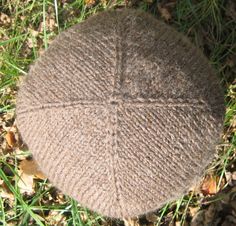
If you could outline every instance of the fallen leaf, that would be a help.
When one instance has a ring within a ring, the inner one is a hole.
[[[23,21],[24,21],[26,17],[24,16],[20,16],[19,18]]]
[[[14,147],[16,144],[16,139],[14,133],[12,131],[8,131],[5,137],[6,140],[8,145],[11,147]]]
[[[39,35],[39,32],[36,30],[30,28],[26,29],[28,30],[29,33],[30,31],[31,36],[36,37]]]
[[[42,172],[39,168],[35,160],[34,159],[28,160],[29,159],[25,159],[21,161],[19,167],[22,171],[25,174],[29,175],[33,175],[37,177],[38,178],[42,179],[46,179],[45,175]]]
[[[200,207],[189,207],[189,211],[191,216],[194,217],[198,211],[199,211]]]
[[[10,24],[11,20],[9,16],[1,12],[0,13],[0,25],[1,23],[4,24]]]
[[[53,30],[57,25],[54,18],[49,18],[47,21],[47,27],[48,27],[50,31],[54,31]]]
[[[180,221],[176,221],[175,224],[175,226],[181,226],[181,222]]]
[[[15,226],[16,225],[15,222],[8,222],[8,224],[6,225],[11,226]]]
[[[217,193],[217,180],[216,176],[211,175],[207,175],[205,179],[204,179],[201,187],[201,191],[205,197],[207,195],[212,195]]]
[[[85,2],[86,6],[90,6],[94,5],[96,1],[94,0],[85,0]]]
[[[11,200],[14,200],[14,196],[12,192],[11,192],[9,188],[4,181],[1,181],[0,183],[1,191],[0,189],[0,194],[2,198],[7,198]]]
[[[18,184],[19,189],[22,194],[25,194],[30,195],[34,194],[35,190],[34,192],[34,180],[33,175],[30,175],[25,173],[20,170],[19,170],[18,174],[19,172],[20,179],[19,179],[17,184]]]
[[[233,117],[231,121],[231,124],[232,128],[236,128],[236,115],[234,116]]]
[[[85,212],[81,212],[80,215],[82,221],[85,222],[88,220],[88,216]]]
[[[54,18],[47,17],[49,18],[46,18],[45,22],[42,21],[39,25],[38,30],[36,31],[40,32],[44,32],[44,28],[46,28],[47,31],[53,31],[57,26],[57,25]]]
[[[50,226],[51,225],[55,225],[62,226],[67,225],[66,222],[66,217],[62,214],[60,214],[60,212],[52,210],[50,210],[48,216],[46,218]]]
[[[226,171],[225,174],[226,181],[231,187],[232,185],[232,173],[228,171]]]
[[[45,180],[47,177],[40,171],[39,171],[35,174],[35,178],[36,177],[40,179]]]
[[[127,226],[139,226],[139,223],[137,218],[125,218],[123,219],[124,221],[124,225]]]
[[[158,10],[161,15],[161,17],[165,19],[167,21],[171,20],[172,17],[169,11],[166,7],[161,6],[160,2],[157,6]]]
[[[33,48],[37,47],[37,45],[36,40],[32,37],[31,37],[27,39],[27,45],[29,48]]]

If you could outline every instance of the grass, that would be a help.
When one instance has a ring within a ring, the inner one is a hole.
[[[235,78],[236,68],[236,21],[235,14],[231,13],[233,6],[233,1],[215,0],[207,0],[193,1],[189,0],[173,1],[166,1],[148,0],[127,2],[119,0],[88,1],[78,0],[71,1],[45,0],[36,1],[18,0],[0,0],[0,13],[8,14],[8,22],[0,21],[0,117],[2,125],[0,125],[1,137],[0,143],[4,144],[6,131],[14,125],[15,100],[18,83],[29,69],[29,65],[37,59],[41,52],[45,50],[56,35],[67,28],[82,21],[94,13],[116,7],[127,7],[140,8],[153,14],[164,21],[165,16],[158,9],[158,4],[166,8],[172,18],[166,22],[188,36],[194,44],[200,48],[209,59],[222,83],[225,90],[225,97],[226,111],[222,143],[218,148],[218,155],[205,173],[215,175],[218,179],[217,190],[223,190],[228,188],[229,184],[226,178],[226,173],[235,171],[236,129],[236,82]],[[89,211],[81,206],[74,200],[59,193],[45,180],[35,179],[35,192],[32,196],[21,193],[18,186],[19,175],[18,167],[23,155],[27,156],[30,152],[16,152],[4,153],[5,146],[3,145],[0,164],[0,177],[9,194],[13,193],[13,200],[2,195],[0,197],[0,224],[5,225],[104,225],[109,224],[123,225],[121,221],[112,221]],[[175,202],[169,203],[155,213],[157,218],[153,225],[163,225],[167,222],[178,222],[182,225],[187,222],[193,217],[190,213],[191,208],[202,208],[203,197],[197,193],[191,192]],[[218,199],[217,193],[213,198]]]

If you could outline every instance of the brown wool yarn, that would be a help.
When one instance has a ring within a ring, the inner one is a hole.
[[[175,199],[184,194],[200,177],[205,167],[213,158],[216,145],[219,141],[223,123],[224,111],[223,93],[216,76],[201,52],[197,49],[182,35],[170,27],[144,12],[131,9],[105,11],[95,15],[63,32],[54,40],[47,51],[32,66],[19,89],[16,112],[17,124],[22,137],[43,171],[53,184],[66,194],[78,200],[80,204],[106,216],[117,218],[138,216],[157,209],[167,202]]]

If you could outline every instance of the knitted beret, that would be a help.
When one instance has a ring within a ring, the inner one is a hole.
[[[213,159],[215,147],[219,140],[224,118],[224,97],[217,78],[203,54],[197,49],[182,35],[170,27],[144,12],[131,9],[105,11],[92,16],[57,36],[48,49],[32,66],[20,87],[17,99],[16,117],[19,130],[23,140],[28,146],[42,170],[54,185],[63,192],[78,200],[80,204],[105,216],[117,218],[138,216],[157,209],[167,202],[175,199],[184,194],[193,183],[198,180],[207,164]]]

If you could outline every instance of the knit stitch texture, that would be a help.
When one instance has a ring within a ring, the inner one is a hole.
[[[175,199],[184,194],[193,183],[198,180],[207,164],[213,159],[215,147],[219,140],[223,124],[224,110],[223,94],[216,76],[204,55],[182,35],[170,27],[144,12],[131,9],[112,10],[94,15],[57,36],[48,49],[32,66],[20,87],[17,98],[16,118],[20,133],[42,170],[54,185],[64,192],[77,200],[83,205],[106,216],[117,218],[138,216],[157,209],[167,202]]]

